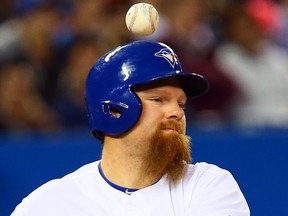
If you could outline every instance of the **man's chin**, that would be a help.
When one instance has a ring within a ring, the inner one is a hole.
[[[153,174],[160,175],[167,174],[168,178],[171,182],[175,182],[177,180],[182,176],[185,171],[184,164],[185,162],[189,163],[191,161],[190,148],[190,142],[189,137],[183,134],[179,134],[178,130],[171,129],[165,130],[167,129],[162,129],[157,131],[151,143],[151,148],[148,154],[146,160],[147,164],[147,170],[150,174],[155,173]]]

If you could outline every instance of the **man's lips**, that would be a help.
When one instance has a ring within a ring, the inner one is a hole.
[[[163,124],[159,127],[164,131],[170,131],[177,132],[179,134],[183,132],[182,128],[180,124],[176,122],[168,122],[165,124]]]
[[[179,133],[179,130],[174,128],[163,128],[164,131],[173,131]]]

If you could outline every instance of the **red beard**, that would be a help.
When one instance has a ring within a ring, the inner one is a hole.
[[[170,122],[161,125],[152,138],[150,147],[145,158],[146,173],[150,175],[155,175],[160,177],[166,173],[170,183],[174,183],[183,177],[186,171],[186,164],[191,163],[192,159],[190,149],[190,138],[184,134],[184,131],[178,123],[174,121],[168,121]],[[172,129],[177,131],[163,131],[166,129]]]

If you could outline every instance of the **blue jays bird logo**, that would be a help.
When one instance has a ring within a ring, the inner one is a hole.
[[[171,50],[167,48],[164,48],[162,49],[158,52],[154,54],[155,56],[160,57],[161,57],[167,60],[173,68],[174,68],[177,63],[178,65],[178,58],[176,54],[172,52],[171,51]]]

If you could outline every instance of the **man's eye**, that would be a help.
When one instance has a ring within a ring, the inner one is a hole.
[[[179,103],[179,107],[183,109],[184,111],[186,108],[186,104]]]
[[[151,98],[148,100],[155,102],[162,102],[162,99],[160,98]]]

